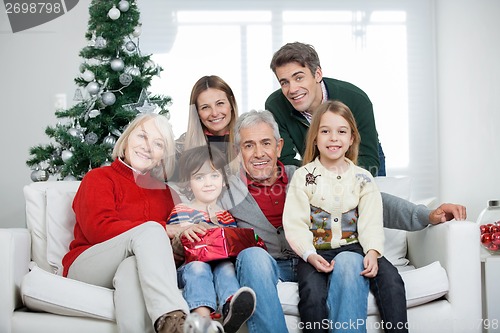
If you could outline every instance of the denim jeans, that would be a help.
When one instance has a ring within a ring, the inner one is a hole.
[[[252,288],[256,294],[257,303],[255,312],[247,322],[248,333],[260,333],[265,332],[288,333],[281,304],[278,296],[277,287],[278,280],[286,281],[290,281],[295,278],[295,265],[299,259],[281,260],[276,260],[264,249],[257,247],[252,247],[244,250],[239,254],[236,260],[236,272],[240,285]]]
[[[317,251],[328,261],[335,259],[334,271],[327,274],[319,272],[309,263],[300,261],[297,267],[300,299],[299,304],[299,310],[303,324],[303,332],[334,332],[338,331],[347,332],[366,332],[367,300],[369,289],[369,280],[359,274],[363,269],[363,253],[360,244],[351,244],[336,249]]]
[[[384,331],[394,333],[408,333],[406,299],[404,282],[396,268],[384,257],[378,258],[378,272],[375,278],[370,279],[370,288],[375,298],[379,311],[381,319],[384,323]]]
[[[199,261],[192,261],[178,268],[179,280],[179,287],[183,289],[183,296],[187,303],[191,311],[202,306],[208,307],[215,311],[218,303],[221,308],[227,299],[237,291],[240,287],[236,275],[234,264],[229,260],[225,260],[212,263],[208,263]]]

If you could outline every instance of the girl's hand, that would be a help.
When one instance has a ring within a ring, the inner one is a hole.
[[[206,233],[207,227],[201,224],[192,224],[192,225],[186,228],[182,233],[182,235],[186,237],[191,242],[199,241],[202,239],[197,235],[203,235]]]
[[[321,256],[315,253],[312,254],[307,257],[307,262],[311,264],[314,268],[315,267],[318,272],[321,272],[328,273],[333,271],[335,262],[333,259],[330,263]]]
[[[374,250],[369,250],[365,256],[363,261],[364,267],[365,269],[360,274],[368,278],[372,278],[376,276],[378,272],[378,259],[379,255],[378,251]]]

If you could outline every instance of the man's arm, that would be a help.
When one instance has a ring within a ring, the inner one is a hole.
[[[383,212],[383,219],[384,227],[392,229],[397,229],[411,231],[415,231],[423,229],[430,223],[429,216],[431,210],[423,205],[416,205],[404,199],[382,192]]]
[[[383,209],[383,215],[384,227],[393,229],[397,229],[409,231],[415,231],[423,229],[428,225],[442,223],[453,219],[458,220],[465,220],[467,216],[465,207],[461,205],[448,203],[444,203],[434,210],[432,210],[423,205],[416,205],[406,200],[386,193],[382,193]]]

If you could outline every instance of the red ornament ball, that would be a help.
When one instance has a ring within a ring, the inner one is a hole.
[[[483,246],[488,247],[492,242],[492,240],[491,233],[486,233],[482,234],[480,239]]]
[[[500,246],[500,232],[496,232],[496,233],[491,234],[491,242],[496,245]]]
[[[499,245],[492,243],[488,246],[488,250],[495,252],[499,250],[500,249]]]

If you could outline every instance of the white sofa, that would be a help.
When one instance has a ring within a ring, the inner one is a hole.
[[[52,182],[32,183],[24,188],[26,203],[26,228],[0,229],[0,333],[57,332],[88,333],[118,332],[115,322],[113,300],[113,290],[90,285],[61,277],[61,259],[71,239],[74,220],[71,203],[79,182]],[[481,332],[481,302],[479,246],[479,231],[475,223],[451,221],[416,232],[408,233],[403,231],[386,230],[386,256],[399,268],[406,287],[410,332]],[[279,283],[278,289],[290,332],[301,332],[297,307],[298,295],[296,283]],[[378,180],[380,190],[404,197],[409,197],[409,187],[406,181],[385,178]],[[383,332],[372,294],[369,303],[368,332]]]

